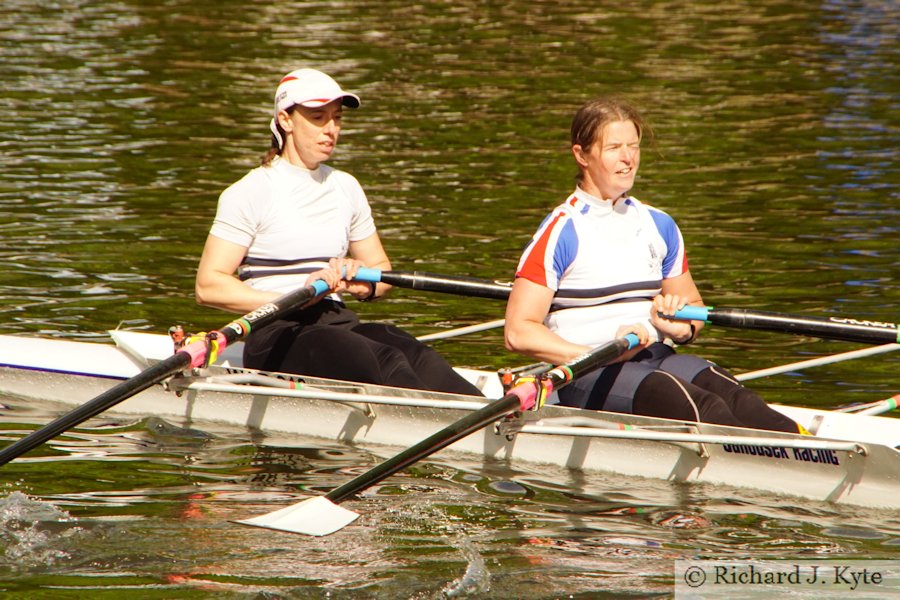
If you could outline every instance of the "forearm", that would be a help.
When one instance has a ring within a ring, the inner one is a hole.
[[[379,235],[376,233],[365,239],[351,243],[349,249],[349,257],[358,261],[363,266],[381,271],[391,271],[391,263],[380,241]],[[351,281],[346,290],[359,300],[374,300],[383,297],[392,289],[391,285],[381,282],[371,284],[364,282],[355,282]]]
[[[279,297],[279,293],[257,290],[245,284],[235,277],[221,273],[198,276],[195,286],[195,296],[198,304],[236,313],[247,313]]]
[[[544,323],[555,292],[544,285],[520,277],[515,280],[507,303],[504,332],[506,349],[535,359],[556,364],[567,362],[589,350],[587,346],[571,343],[549,329]]]
[[[348,286],[348,292],[353,295],[356,299],[363,301],[371,301],[384,298],[394,287],[384,282],[351,282]],[[391,263],[386,257],[384,260],[373,264],[364,264],[368,268],[375,269],[382,272],[391,270]]]
[[[555,364],[559,364],[567,362],[590,350],[590,347],[569,342],[550,330],[542,323],[527,321],[507,321],[505,331],[505,345],[508,350],[522,354],[538,360]]]

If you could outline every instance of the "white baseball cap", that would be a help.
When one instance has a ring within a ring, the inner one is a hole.
[[[284,141],[276,128],[276,120],[279,112],[298,104],[308,107],[313,108],[322,106],[340,98],[343,105],[352,108],[358,108],[360,104],[359,97],[355,94],[344,91],[333,78],[322,72],[308,67],[290,72],[281,79],[276,90],[274,101],[274,114],[270,125],[270,129],[278,140],[279,147],[283,146]]]

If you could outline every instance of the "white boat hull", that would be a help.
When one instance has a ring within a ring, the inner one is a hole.
[[[606,471],[623,475],[729,485],[825,501],[877,507],[900,508],[900,420],[800,408],[775,406],[817,433],[812,437],[549,406],[540,411],[511,419],[455,442],[445,453],[462,452],[503,460],[553,464],[575,469]],[[220,358],[220,364],[192,376],[176,378],[137,394],[112,409],[113,414],[161,416],[183,426],[206,422],[221,422],[266,432],[269,436],[302,435],[361,445],[410,446],[483,405],[485,399],[287,376],[301,383],[298,390],[260,385],[269,381],[233,365],[240,361],[233,347]],[[118,346],[47,339],[0,336],[0,393],[13,398],[37,398],[77,406],[145,369],[150,363],[171,353],[168,337],[131,332],[114,332]],[[499,397],[503,390],[495,373],[463,371],[484,385],[488,396]],[[236,375],[251,378],[250,384],[239,384],[227,379]]]

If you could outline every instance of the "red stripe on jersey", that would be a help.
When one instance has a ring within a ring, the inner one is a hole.
[[[546,277],[545,260],[545,256],[550,237],[557,223],[564,215],[561,211],[546,227],[543,232],[530,249],[521,269],[515,274],[519,277],[523,277],[535,283],[548,287]]]

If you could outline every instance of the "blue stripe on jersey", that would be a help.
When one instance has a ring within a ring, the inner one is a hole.
[[[557,278],[557,288],[564,273],[572,263],[577,255],[578,251],[579,243],[574,223],[571,219],[567,219],[560,233],[554,250],[553,263],[554,270]]]
[[[658,230],[666,245],[666,255],[663,261],[662,268],[662,275],[664,279],[671,273],[676,266],[679,252],[679,238],[676,224],[673,218],[667,214],[645,204]]]

